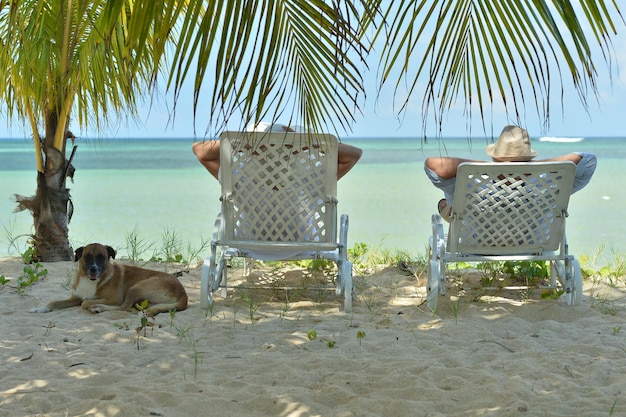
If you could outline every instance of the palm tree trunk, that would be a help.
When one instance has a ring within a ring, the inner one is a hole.
[[[69,231],[68,227],[73,208],[69,191],[66,187],[66,178],[73,175],[73,168],[70,161],[66,160],[65,153],[60,151],[49,145],[50,141],[46,140],[42,145],[46,158],[43,172],[37,172],[37,188],[35,196],[31,197],[15,196],[18,206],[16,211],[29,210],[33,216],[34,226],[34,233],[33,237],[36,250],[34,260],[51,262],[73,260],[73,251],[69,243]]]

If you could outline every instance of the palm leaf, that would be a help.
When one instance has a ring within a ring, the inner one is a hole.
[[[219,132],[232,119],[240,120],[241,127],[258,120],[286,115],[290,122],[319,130],[347,128],[353,121],[363,94],[362,63],[367,51],[361,40],[359,14],[352,4],[344,9],[334,8],[324,1],[287,0],[229,1],[214,0],[205,2],[203,8],[193,8],[181,19],[180,40],[176,45],[170,80],[177,96],[187,75],[195,65],[194,98],[194,111],[196,117],[208,107],[208,128]],[[201,102],[203,81],[211,69],[215,80],[208,103]],[[369,2],[354,2],[369,6]]]
[[[127,47],[127,21],[132,15],[133,2],[99,0],[85,1],[51,1],[25,0],[7,2],[0,10],[0,64],[6,69],[6,77],[0,81],[0,93],[7,104],[8,116],[28,119],[33,129],[35,145],[39,147],[39,129],[43,128],[56,149],[63,151],[69,122],[74,115],[82,128],[93,124],[97,131],[103,129],[110,120],[114,120],[123,113],[136,117],[137,102],[149,92],[146,87],[154,77],[153,42],[144,43],[141,50],[129,51]],[[151,37],[153,26],[148,26],[146,33]]]
[[[518,1],[500,0],[424,0],[420,1],[392,0],[377,37],[385,40],[381,65],[381,86],[391,82],[395,91],[403,91],[402,86],[406,82],[407,95],[398,109],[400,113],[406,110],[410,100],[420,87],[424,89],[422,101],[424,131],[431,115],[441,132],[445,115],[460,99],[470,120],[474,109],[478,109],[485,131],[486,109],[492,109],[501,102],[508,117],[519,123],[524,119],[527,105],[531,103],[540,119],[548,126],[551,112],[550,106],[556,91],[562,103],[568,77],[584,107],[590,95],[597,95],[597,73],[592,44],[598,46],[603,59],[610,60],[610,36],[616,33],[612,13],[622,17],[616,2],[581,0],[577,2],[558,0],[550,2],[539,0]],[[592,37],[588,37],[587,27],[591,28]]]

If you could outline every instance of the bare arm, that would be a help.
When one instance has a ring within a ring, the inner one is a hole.
[[[552,158],[541,160],[537,162],[548,162],[565,161],[569,161],[573,162],[577,164],[581,161],[582,157],[583,156],[573,153],[569,153],[571,154],[568,154]]]
[[[337,178],[338,180],[343,177],[346,173],[350,171],[354,165],[358,162],[362,154],[362,149],[349,145],[342,143],[338,143],[338,157]]]
[[[192,150],[201,164],[208,170],[211,175],[218,179],[220,163],[220,155],[219,148],[220,144],[219,140],[211,140],[209,141],[196,142],[192,144]]]
[[[461,163],[466,162],[485,162],[483,161],[466,159],[454,157],[430,157],[425,160],[425,166],[437,174],[441,179],[447,179],[456,177],[457,168]]]

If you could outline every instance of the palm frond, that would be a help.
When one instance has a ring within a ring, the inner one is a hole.
[[[204,110],[205,103],[200,101],[202,84],[208,71],[213,70],[214,86],[208,86],[211,90],[208,114],[208,127],[217,131],[222,130],[233,116],[240,118],[242,127],[256,120],[286,116],[291,123],[326,131],[339,128],[347,129],[353,121],[364,93],[362,71],[367,53],[366,45],[362,42],[360,17],[363,9],[371,7],[370,2],[346,2],[346,8],[339,7],[344,2],[337,2],[334,7],[323,0],[287,0],[229,1],[213,0],[204,3],[204,7],[188,10],[180,26],[180,37],[176,47],[170,81],[178,93],[186,75],[195,67],[195,97],[194,106],[196,117]],[[363,3],[363,8],[354,6]]]
[[[104,0],[61,2],[55,1],[24,0],[7,2],[0,10],[0,63],[6,70],[6,76],[0,82],[0,97],[7,103],[8,117],[29,118],[35,135],[40,128],[48,129],[47,118],[59,126],[54,133],[54,146],[60,150],[65,139],[67,124],[74,115],[81,127],[93,126],[99,131],[123,112],[133,117],[136,113],[138,101],[147,96],[155,70],[152,36],[155,24],[147,25],[148,42],[142,43],[142,49],[129,50],[127,43],[127,21],[132,18],[134,1],[111,2]]]
[[[574,87],[582,104],[587,107],[589,97],[597,95],[597,68],[593,45],[598,46],[602,59],[610,60],[610,38],[616,31],[612,14],[622,17],[616,2],[581,0],[577,2],[558,0],[550,2],[543,0],[512,1],[504,0],[424,0],[420,1],[392,0],[384,24],[380,28],[376,36],[384,41],[380,86],[392,81],[395,91],[402,91],[405,82],[407,95],[397,111],[405,111],[411,98],[422,89],[423,130],[431,116],[441,132],[445,114],[460,100],[469,119],[477,108],[485,131],[486,111],[501,103],[508,118],[520,123],[524,120],[527,106],[532,105],[539,118],[548,127],[554,93],[563,103],[564,91],[569,82]],[[591,38],[587,28],[591,28]]]

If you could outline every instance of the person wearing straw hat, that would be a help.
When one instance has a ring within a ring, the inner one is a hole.
[[[438,202],[438,212],[449,223],[455,185],[457,167],[464,162],[485,162],[483,161],[466,159],[454,157],[428,157],[423,164],[426,174],[434,186],[442,190],[445,197]],[[538,153],[532,149],[529,135],[526,130],[518,126],[509,125],[504,127],[496,142],[486,147],[486,153],[496,162],[531,162]],[[594,154],[581,152],[573,152],[568,154],[553,158],[541,160],[542,161],[571,161],[577,165],[572,194],[583,188],[589,183],[597,165],[597,159]]]

